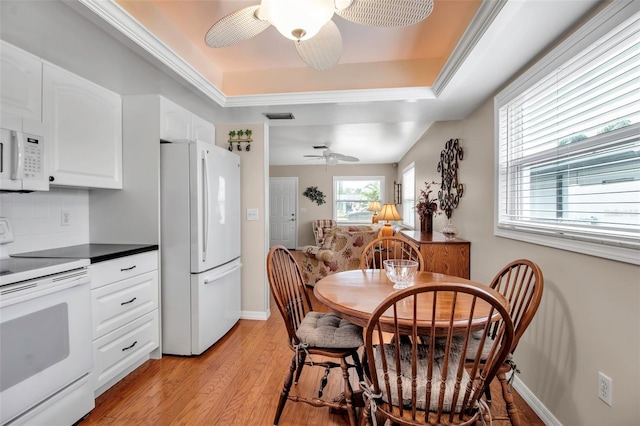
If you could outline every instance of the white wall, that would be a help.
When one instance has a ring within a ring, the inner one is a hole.
[[[88,190],[52,188],[49,192],[15,193],[0,193],[0,216],[8,219],[14,235],[15,241],[2,247],[3,253],[11,254],[74,245],[89,243],[89,201]],[[61,211],[69,212],[70,224],[62,227]]]
[[[487,284],[499,269],[511,260],[528,257],[541,267],[545,280],[543,299],[537,315],[518,346],[515,360],[522,373],[518,376],[558,421],[565,425],[640,425],[640,299],[640,267],[628,264],[493,236],[494,164],[493,100],[489,100],[464,120],[435,123],[401,161],[398,171],[412,161],[416,161],[416,182],[441,179],[436,170],[439,155],[446,141],[458,137],[464,150],[464,159],[460,162],[459,181],[464,184],[465,192],[451,218],[460,231],[460,237],[471,242],[471,279]],[[613,406],[609,407],[596,396],[599,370],[613,379]],[[433,228],[438,231],[445,223],[445,217],[437,217]]]

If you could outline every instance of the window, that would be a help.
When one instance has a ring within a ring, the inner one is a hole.
[[[553,52],[537,66],[496,97],[497,171],[496,235],[509,237],[640,264],[640,121],[640,12],[629,18],[608,18],[604,26],[601,17],[591,30],[588,24],[558,47],[569,46],[560,54]],[[597,35],[598,30],[606,26],[610,29],[604,34]],[[579,44],[574,41],[588,38],[588,44]],[[548,61],[556,61],[550,69]]]
[[[415,228],[415,212],[414,208],[415,204],[415,163],[412,163],[403,170],[402,185],[402,210],[403,224],[409,227]]]
[[[383,199],[384,176],[364,177],[336,177],[334,179],[334,217],[337,222],[342,223],[371,223],[373,212],[368,210],[371,201],[379,201]]]

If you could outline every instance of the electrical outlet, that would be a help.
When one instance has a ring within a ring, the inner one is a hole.
[[[67,210],[61,210],[61,226],[70,226],[71,224],[71,216],[69,211]]]
[[[598,377],[598,395],[600,399],[610,406],[612,406],[612,379],[601,372],[599,372]]]

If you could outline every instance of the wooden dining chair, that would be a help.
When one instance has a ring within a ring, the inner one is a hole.
[[[496,417],[497,420],[508,420],[516,426],[521,424],[510,386],[513,376],[508,381],[506,375],[511,371],[513,375],[517,371],[513,356],[520,339],[531,322],[541,302],[544,285],[544,280],[542,272],[538,265],[527,259],[518,259],[507,264],[492,280],[490,287],[501,293],[508,301],[510,308],[510,316],[515,328],[515,334],[508,359],[500,366],[496,376],[501,385],[502,393],[507,409],[508,417]],[[493,337],[500,325],[498,321],[489,332],[489,336]],[[486,398],[490,403],[492,396],[487,386]]]
[[[375,309],[365,329],[366,381],[361,385],[366,403],[360,424],[371,424],[374,416],[385,422],[404,425],[468,425],[489,415],[487,406],[481,398],[485,389],[507,356],[514,337],[514,329],[507,309],[491,289],[478,285],[455,283],[431,283],[427,285],[410,287],[392,294]],[[488,357],[481,363],[482,351],[478,350],[472,364],[465,363],[465,355],[474,330],[487,334],[492,322],[473,320],[478,315],[482,318],[501,319],[499,328],[488,349]],[[413,312],[410,316],[399,317],[398,312]],[[409,335],[409,340],[400,338]]]
[[[326,406],[347,411],[350,425],[356,425],[356,413],[352,398],[353,392],[349,379],[349,368],[355,367],[360,380],[363,380],[363,371],[357,351],[359,347],[363,345],[362,328],[340,318],[333,314],[314,312],[309,297],[306,293],[300,270],[291,253],[283,246],[273,246],[269,252],[267,258],[267,271],[268,279],[273,296],[285,323],[288,335],[288,343],[293,352],[290,368],[286,376],[274,419],[274,425],[277,425],[287,400],[307,403],[314,406]],[[297,384],[304,365],[324,367],[325,371],[317,397],[289,396],[292,384]],[[335,367],[341,367],[344,384],[344,402],[337,402],[321,398],[330,369]],[[307,357],[314,355],[336,359],[338,362],[317,360],[307,361]],[[348,357],[352,357],[353,365],[347,362]]]
[[[360,258],[360,265],[361,269],[383,269],[383,261],[390,259],[403,259],[414,260],[419,263],[419,271],[424,271],[424,260],[418,246],[404,239],[394,236],[387,236],[385,237],[379,237],[367,245],[363,251]]]

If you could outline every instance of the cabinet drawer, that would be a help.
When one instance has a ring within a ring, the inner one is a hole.
[[[94,390],[98,389],[127,368],[159,346],[158,311],[154,311],[143,316],[93,342],[94,362]]]
[[[156,270],[92,290],[93,334],[94,339],[98,338],[153,310],[158,309],[158,274]]]
[[[92,278],[91,283],[91,287],[95,289],[108,284],[158,269],[158,251],[153,251],[133,255],[90,265]]]

